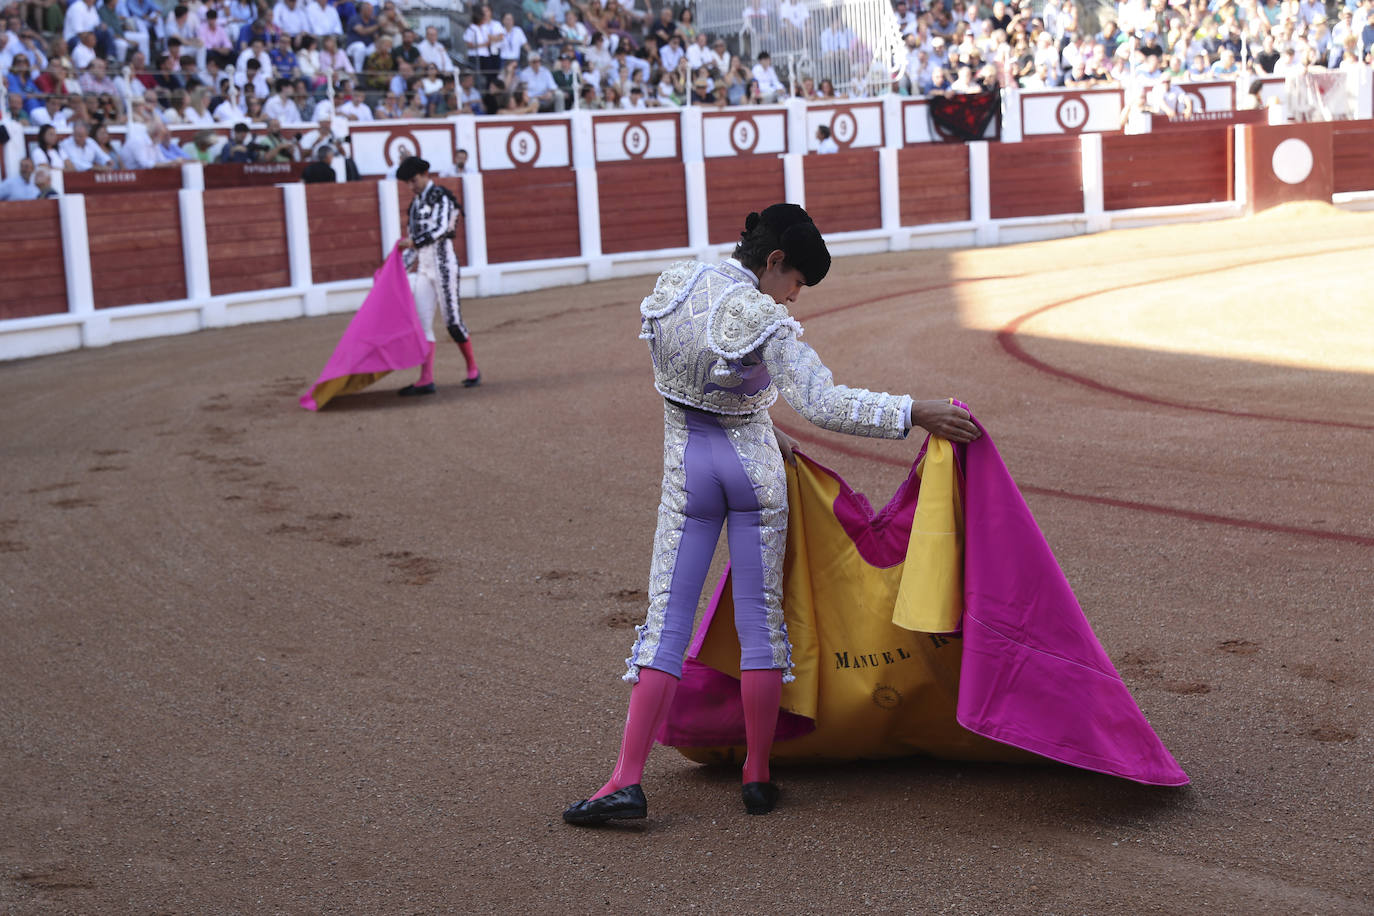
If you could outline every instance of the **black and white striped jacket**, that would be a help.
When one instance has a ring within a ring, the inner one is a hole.
[[[442,240],[455,238],[458,217],[463,214],[462,206],[449,190],[431,181],[422,192],[412,199],[408,212],[408,233],[416,248],[422,248]]]

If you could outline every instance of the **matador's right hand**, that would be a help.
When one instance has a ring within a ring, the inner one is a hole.
[[[913,401],[911,409],[912,425],[924,428],[932,435],[942,438],[954,443],[965,443],[981,437],[981,431],[973,422],[968,411],[955,405],[949,400],[928,400],[926,401]]]

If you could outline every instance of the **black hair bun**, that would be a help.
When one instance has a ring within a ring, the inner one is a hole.
[[[758,224],[760,220],[760,214],[757,212],[750,212],[746,218],[745,223],[745,233],[752,231]]]

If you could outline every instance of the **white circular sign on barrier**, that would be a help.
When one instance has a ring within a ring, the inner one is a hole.
[[[1300,184],[1310,176],[1314,165],[1314,157],[1311,149],[1306,142],[1297,138],[1289,138],[1279,143],[1273,152],[1271,164],[1275,176],[1281,181],[1290,185]]]
[[[625,152],[632,158],[641,158],[647,153],[650,141],[649,133],[642,124],[628,124],[623,134],[622,143]]]
[[[540,143],[538,137],[533,130],[526,128],[519,128],[512,131],[508,137],[507,144],[507,153],[512,162],[518,165],[529,165],[533,163],[539,158],[540,150]]]
[[[409,156],[418,156],[420,147],[417,137],[410,131],[399,131],[390,135],[385,141],[383,151],[387,165],[396,165]]]
[[[837,145],[844,147],[852,144],[857,137],[858,131],[857,119],[851,111],[843,110],[835,113],[830,124],[832,136]]]
[[[1076,132],[1081,131],[1088,121],[1088,106],[1080,95],[1068,95],[1061,99],[1056,108],[1055,114],[1056,120],[1062,129],[1067,132]]]
[[[759,131],[757,126],[751,118],[741,117],[734,120],[730,128],[729,134],[731,145],[737,153],[746,154],[752,152],[757,144],[759,137]]]

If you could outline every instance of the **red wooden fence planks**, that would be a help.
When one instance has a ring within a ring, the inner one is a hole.
[[[1333,147],[1334,193],[1366,191],[1374,191],[1374,121],[1333,122]]]
[[[207,190],[203,193],[212,294],[289,287],[291,283],[282,190],[274,187]]]
[[[495,263],[578,256],[581,252],[575,174],[571,168],[537,168],[487,172],[483,174],[488,262]]]
[[[708,241],[713,244],[738,242],[745,218],[750,211],[760,211],[772,204],[785,200],[785,184],[782,160],[778,156],[759,155],[705,159],[708,230]]]
[[[1103,139],[1104,208],[1109,211],[1135,208],[1225,201],[1231,198],[1232,174],[1230,134],[1228,127],[1137,135],[1107,134]]]
[[[682,162],[675,160],[623,163],[600,163],[597,168],[602,249],[606,254],[650,249],[684,247],[688,245],[685,174]]]
[[[85,202],[91,263],[92,287],[96,309],[184,299],[187,294],[182,248],[179,194],[176,190],[148,191],[88,195]]]
[[[803,159],[806,209],[823,234],[881,228],[880,180],[878,162],[879,156],[877,149],[856,149],[833,154],[808,154]]]
[[[321,183],[305,185],[313,282],[319,283],[371,277],[382,261],[378,186],[376,182],[353,182],[349,183]]]
[[[58,200],[48,200],[0,203],[0,275],[6,279],[0,286],[0,320],[64,313],[68,311],[67,295]]]
[[[1043,139],[1019,143],[993,143],[988,145],[989,167],[990,216],[994,219],[1080,213],[1084,210],[1081,174],[1081,149],[1078,137]]]
[[[901,226],[913,226],[936,223],[966,221],[971,218],[970,209],[969,165],[967,147],[962,144],[925,144],[901,149],[897,154]]]

